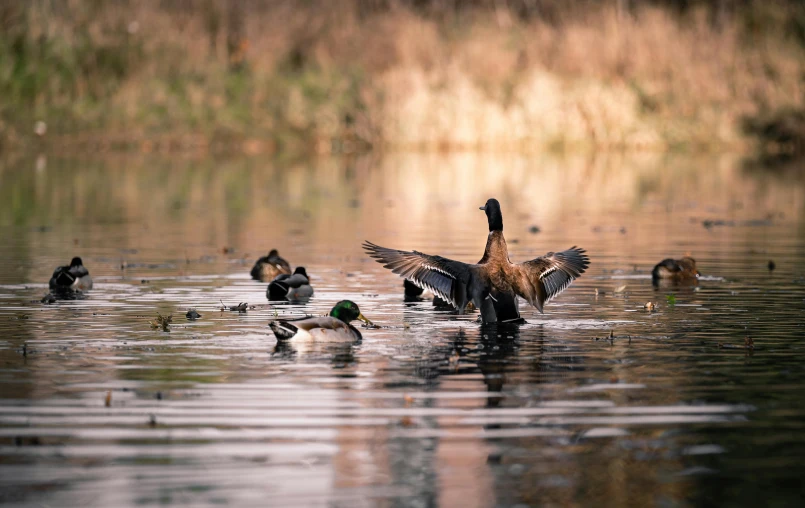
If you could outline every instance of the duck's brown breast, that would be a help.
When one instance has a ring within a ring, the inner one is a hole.
[[[501,291],[511,291],[511,286],[510,282],[513,268],[508,255],[507,245],[501,231],[492,231],[489,235],[483,259],[481,261],[481,272],[492,286]]]

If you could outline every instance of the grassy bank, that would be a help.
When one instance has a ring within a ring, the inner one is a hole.
[[[6,147],[46,146],[152,150],[237,148],[249,151],[291,151],[350,152],[382,147],[387,149],[544,151],[583,148],[716,150],[746,146],[742,125],[780,110],[803,107],[805,11],[795,3],[758,1],[734,5],[726,0],[713,7],[692,2],[684,9],[659,3],[474,0],[457,9],[454,2],[389,0],[236,2],[217,1],[95,2],[1,2],[0,9],[0,143]]]

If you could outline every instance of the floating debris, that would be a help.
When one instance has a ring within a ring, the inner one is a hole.
[[[413,397],[412,397],[406,393],[403,397],[404,403],[405,403],[405,407],[410,407],[414,401]]]
[[[107,391],[105,398],[105,407],[111,407],[112,398],[112,394],[111,390],[109,391]]]
[[[187,310],[186,317],[187,319],[193,321],[203,316],[197,312],[196,309],[192,308]]]
[[[776,264],[773,260],[769,260],[767,265],[769,270],[770,271],[771,271],[775,270],[776,266]]]
[[[614,293],[616,293],[616,294],[624,292],[627,288],[627,286],[625,285],[623,285],[616,288],[615,287]]]
[[[237,305],[233,306],[227,306],[220,300],[222,306],[220,310],[223,312],[227,310],[231,311],[235,311],[240,313],[244,313],[248,311],[249,306],[247,302],[242,302]]]
[[[23,344],[22,351],[22,353],[23,357],[27,357],[28,352],[27,349],[27,344]]]
[[[150,321],[150,324],[153,329],[157,329],[162,328],[163,331],[168,332],[170,331],[170,325],[172,321],[172,313],[167,316],[162,316],[158,311],[156,319]]]
[[[656,306],[654,303],[655,302],[648,301],[643,307],[644,309],[650,311],[648,312],[652,312],[654,311]]]
[[[149,417],[149,426],[152,427],[156,427],[157,423],[157,419],[155,415],[153,414],[152,413]]]
[[[668,304],[668,305],[673,306],[676,304],[676,299],[675,295],[671,294],[667,295],[666,296],[666,300]]]
[[[751,337],[747,336],[744,340],[744,347],[747,349],[753,350],[754,348],[754,341]]]
[[[534,225],[533,225],[529,227],[529,232],[533,234],[536,234],[541,232],[541,230],[538,226]]]

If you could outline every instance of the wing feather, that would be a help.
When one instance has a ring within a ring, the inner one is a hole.
[[[460,310],[466,306],[467,298],[466,286],[469,278],[470,270],[470,265],[438,256],[433,256],[415,251],[405,251],[386,248],[366,241],[363,245],[369,256],[393,272],[409,280],[419,287],[430,291]]]
[[[577,278],[584,273],[589,265],[589,258],[584,250],[574,246],[570,249],[561,252],[553,253],[522,263],[515,265],[515,274],[512,286],[517,294],[527,300],[541,312],[545,304],[561,293]]]

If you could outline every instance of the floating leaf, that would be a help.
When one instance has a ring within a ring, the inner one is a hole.
[[[675,295],[671,294],[665,296],[668,304],[672,306],[676,304],[676,299]]]
[[[153,329],[157,329],[162,328],[163,331],[168,332],[171,330],[169,328],[172,321],[172,314],[167,316],[163,316],[159,313],[157,313],[157,317],[149,322]]]

